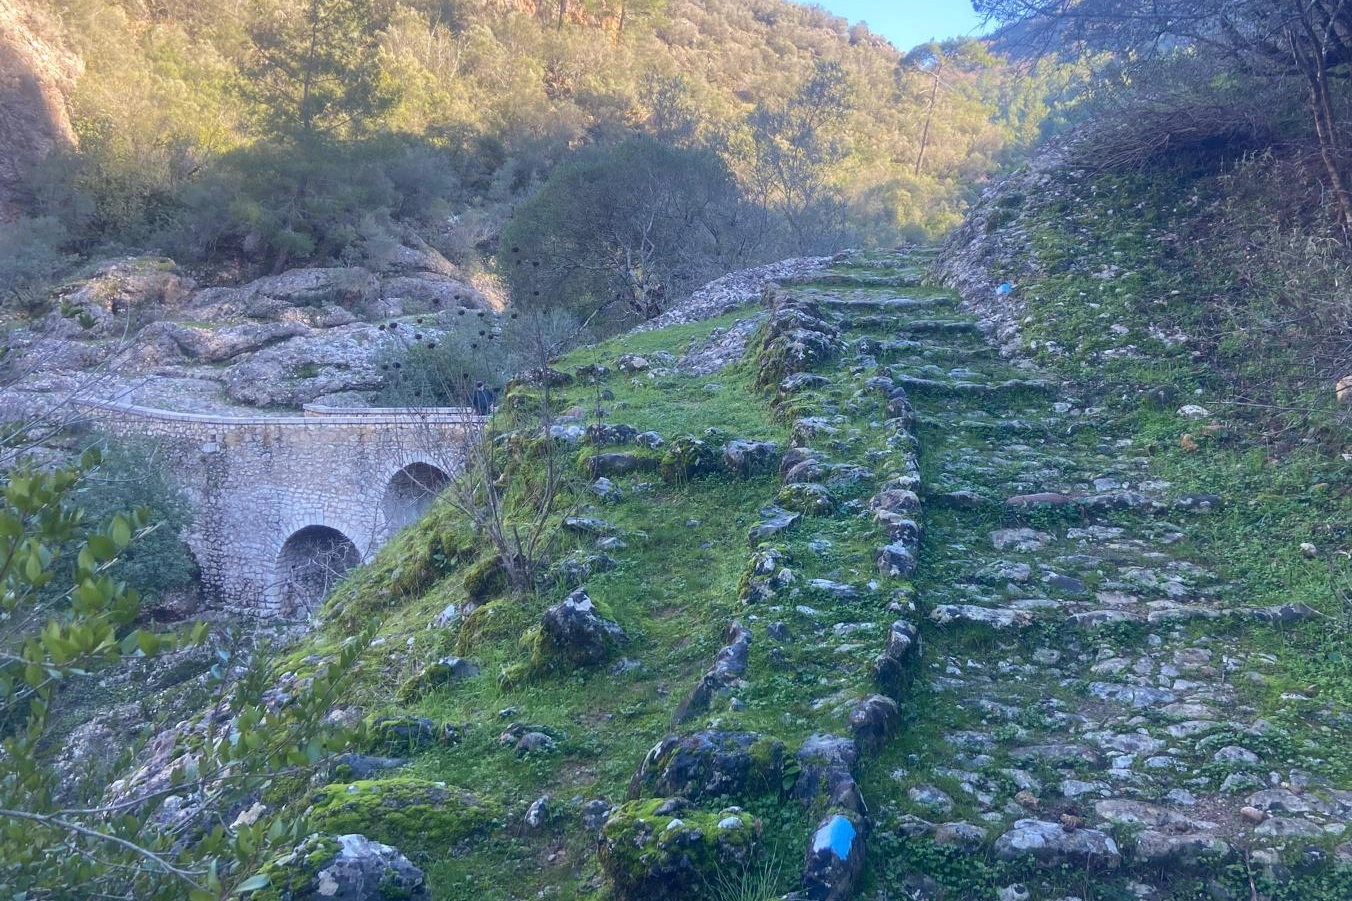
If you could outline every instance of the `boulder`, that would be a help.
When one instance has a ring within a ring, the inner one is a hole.
[[[792,447],[785,452],[780,461],[779,472],[781,481],[786,484],[802,482],[815,482],[824,477],[825,470],[823,466],[825,455],[819,451],[802,447]]]
[[[811,482],[799,482],[785,485],[776,496],[775,503],[784,509],[810,516],[829,516],[836,511],[837,501],[828,488],[823,485]]]
[[[863,814],[864,810],[861,797],[852,775],[852,769],[858,760],[858,747],[853,740],[836,736],[816,734],[804,741],[797,754],[799,773],[793,792],[795,798],[809,808],[821,798],[831,804]]]
[[[401,685],[398,694],[399,699],[406,702],[415,700],[451,684],[480,674],[480,667],[460,657],[452,656],[442,658],[426,666],[419,672]]]
[[[898,620],[890,626],[887,644],[884,650],[876,659],[873,666],[874,681],[893,698],[899,698],[912,677],[915,663],[920,653],[920,635],[914,624],[904,620]]]
[[[628,798],[680,796],[693,801],[721,796],[733,797],[779,791],[784,763],[784,744],[780,741],[754,733],[708,730],[685,736],[669,735],[649,751],[629,784]]]
[[[900,722],[899,710],[895,701],[887,697],[875,694],[867,697],[857,703],[851,711],[849,717],[850,728],[858,746],[870,751],[877,751],[896,730]]]
[[[596,445],[618,445],[634,443],[640,433],[632,426],[625,424],[616,424],[596,423],[586,427],[586,439],[589,444]]]
[[[560,603],[546,609],[542,616],[534,654],[534,662],[537,667],[549,669],[586,667],[599,665],[607,661],[618,646],[626,640],[625,632],[618,624],[603,617],[584,588],[578,588]]]
[[[673,715],[673,724],[682,722],[697,713],[706,710],[717,692],[738,684],[740,679],[745,673],[748,663],[751,632],[739,622],[733,621],[729,626],[725,636],[726,644],[718,651],[713,667],[702,676]]]
[[[1229,844],[1214,834],[1206,832],[1172,832],[1147,830],[1136,836],[1135,855],[1138,860],[1154,866],[1181,869],[1207,868],[1228,858],[1232,852]]]
[[[907,543],[902,541],[896,541],[882,547],[879,551],[876,561],[878,570],[881,575],[896,578],[910,578],[915,572],[918,564],[916,558]]]
[[[735,439],[726,444],[723,449],[723,463],[726,468],[745,477],[761,472],[774,471],[781,452],[776,442]]]
[[[370,725],[368,732],[368,742],[372,749],[390,754],[401,753],[411,754],[438,745],[456,744],[460,739],[459,729],[449,723],[437,724],[434,720],[424,717],[406,716],[378,717]]]
[[[764,518],[751,529],[748,536],[749,543],[752,549],[756,548],[796,525],[802,518],[801,514],[789,511],[773,505],[760,509],[760,515]]]
[[[653,458],[631,453],[599,453],[586,458],[585,469],[592,478],[607,476],[620,476],[640,472],[649,472],[657,470],[659,461]]]
[[[336,836],[312,835],[288,854],[264,866],[260,875],[267,877],[267,895],[291,901],[385,901],[392,897],[413,901],[430,901],[431,897],[424,874],[396,849],[358,834],[345,834]],[[257,892],[245,892],[244,898],[257,897]]]
[[[410,762],[407,758],[388,757],[354,753],[343,753],[335,759],[329,775],[334,781],[347,780],[365,780],[407,766]]]
[[[627,802],[612,812],[602,829],[597,849],[598,862],[612,886],[612,894],[616,901],[685,901],[717,881],[719,874],[742,872],[753,862],[762,825],[756,819],[734,808],[714,813],[693,809],[687,804],[657,799]]]
[[[689,435],[676,438],[669,443],[660,463],[660,471],[663,479],[669,482],[680,483],[695,477],[717,471],[721,463],[720,455],[705,442]]]
[[[812,373],[798,373],[787,377],[778,384],[778,391],[785,395],[794,394],[806,390],[824,387],[830,385],[830,380],[823,376]]]
[[[758,549],[752,554],[746,570],[739,583],[739,597],[744,604],[767,602],[775,597],[778,590],[794,582],[794,572],[787,567],[792,558],[781,548],[771,546]]]
[[[803,868],[802,881],[806,896],[814,901],[841,901],[851,896],[864,867],[866,856],[865,832],[861,818],[843,811],[826,816],[813,832]]]
[[[473,794],[445,783],[400,776],[328,785],[313,793],[308,817],[312,826],[322,832],[341,833],[360,827],[368,838],[393,844],[410,851],[437,853],[472,835],[489,828],[494,818],[493,811]]]

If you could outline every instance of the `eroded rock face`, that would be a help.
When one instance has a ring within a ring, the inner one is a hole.
[[[297,337],[263,348],[230,368],[225,375],[225,389],[232,399],[253,406],[298,406],[338,392],[375,390],[383,384],[384,378],[379,367],[380,358],[388,346],[380,330],[370,325],[356,324],[330,330],[315,338]]]
[[[22,213],[16,188],[26,171],[56,149],[74,148],[76,140],[67,109],[65,94],[83,69],[83,64],[74,53],[48,40],[40,17],[19,4],[0,4],[0,221]]]

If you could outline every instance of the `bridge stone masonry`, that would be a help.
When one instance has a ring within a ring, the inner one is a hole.
[[[302,415],[233,415],[184,413],[117,402],[88,401],[77,404],[82,414],[111,437],[150,439],[157,448],[157,460],[169,481],[187,498],[194,517],[185,539],[198,561],[205,598],[234,611],[266,617],[302,618],[315,608],[345,571],[369,558],[398,531],[416,520],[464,465],[467,447],[486,420],[463,408],[337,408],[307,404]]]

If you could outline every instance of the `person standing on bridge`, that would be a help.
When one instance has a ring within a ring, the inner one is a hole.
[[[481,381],[476,384],[471,396],[471,405],[477,415],[486,416],[491,412],[494,400],[494,392]]]

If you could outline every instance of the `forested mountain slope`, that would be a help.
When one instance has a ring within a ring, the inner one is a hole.
[[[648,165],[722,187],[703,219],[716,247],[664,247],[627,263],[634,292],[661,291],[669,301],[732,266],[793,253],[937,234],[956,223],[975,184],[1030,143],[1055,96],[1055,69],[1012,68],[974,42],[901,51],[817,8],[773,0],[740,3],[704,0],[537,4],[474,0],[392,3],[381,0],[262,0],[236,5],[59,0],[29,7],[16,0],[7,14],[83,67],[64,87],[79,150],[48,155],[45,166],[27,166],[14,200],[25,215],[2,229],[7,280],[38,291],[62,265],[111,250],[152,248],[223,279],[317,262],[372,263],[411,230],[459,264],[481,269],[499,249],[498,235],[512,214],[559,166],[586,150],[593,165],[619,167],[609,152],[635,136],[652,139],[669,155]],[[549,231],[563,219],[587,223],[587,207],[557,211],[536,204],[516,212]]]

